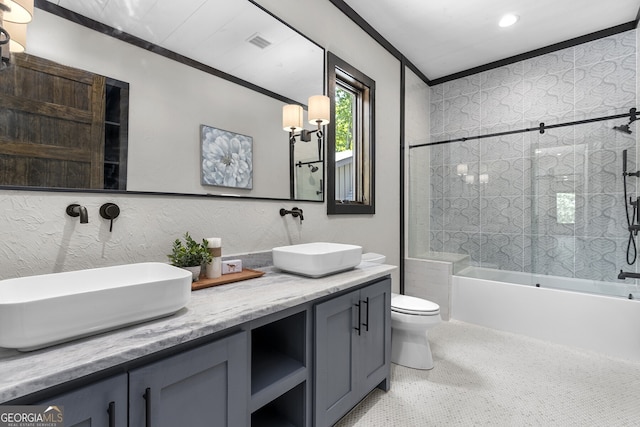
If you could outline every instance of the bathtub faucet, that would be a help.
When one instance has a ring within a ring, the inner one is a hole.
[[[621,270],[618,276],[618,279],[625,280],[623,279],[629,278],[636,279],[640,279],[640,273],[626,272],[625,272]]]

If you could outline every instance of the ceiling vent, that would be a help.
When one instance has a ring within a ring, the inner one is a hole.
[[[261,49],[265,49],[270,45],[273,44],[267,40],[257,33],[253,35],[247,40],[247,41]]]

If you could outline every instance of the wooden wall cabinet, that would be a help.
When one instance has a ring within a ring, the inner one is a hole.
[[[128,141],[128,106],[129,84],[26,54],[14,54],[15,64],[4,71],[0,88],[0,185],[53,188],[94,189],[126,189]]]

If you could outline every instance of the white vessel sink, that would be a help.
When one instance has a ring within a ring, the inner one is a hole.
[[[151,262],[117,266],[10,279],[0,281],[0,347],[29,351],[77,338],[172,314],[184,307],[190,300],[192,277],[190,272],[167,264]]]
[[[320,242],[310,243],[287,246],[273,248],[272,253],[274,266],[282,270],[289,272],[311,277],[320,277],[350,269],[361,263],[362,247],[354,245]]]

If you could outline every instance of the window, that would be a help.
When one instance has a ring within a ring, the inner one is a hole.
[[[328,196],[327,214],[375,214],[374,195],[374,114],[375,82],[368,77],[329,52],[328,57],[329,92],[332,120],[328,127],[327,143],[328,175],[327,190]]]

